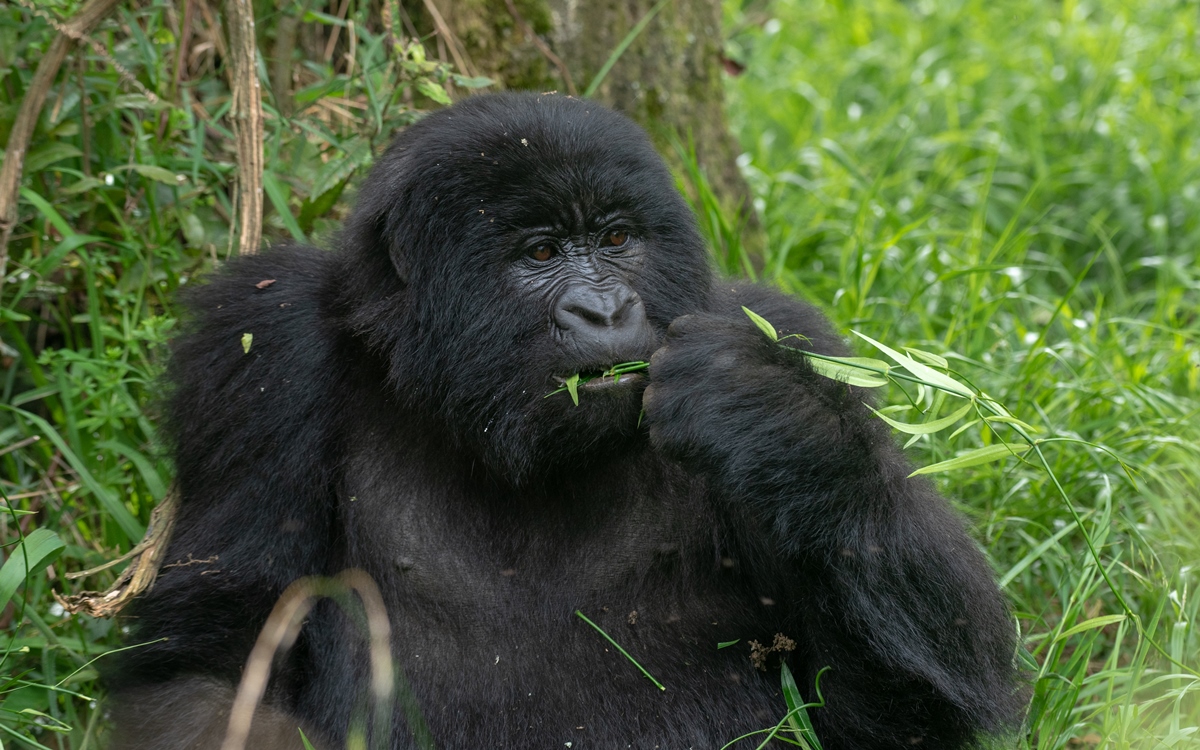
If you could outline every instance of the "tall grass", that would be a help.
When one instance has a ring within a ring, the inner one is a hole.
[[[730,112],[770,240],[762,275],[825,306],[837,322],[883,341],[933,351],[1021,419],[1039,426],[1049,469],[1012,459],[943,474],[942,486],[968,516],[1014,606],[1035,691],[1023,744],[1032,747],[1200,747],[1200,603],[1200,270],[1195,263],[1200,226],[1200,48],[1195,5],[1163,0],[1142,3],[949,0],[826,2],[780,0],[769,5],[727,6],[732,52],[747,69],[730,84]],[[958,434],[921,437],[910,450],[918,463],[934,463],[1004,438],[978,426]]]
[[[141,537],[151,510],[167,493],[173,473],[155,438],[155,381],[174,322],[173,293],[229,253],[235,152],[228,125],[229,91],[220,68],[220,4],[201,0],[187,4],[151,0],[124,4],[90,37],[98,44],[76,47],[49,93],[25,165],[19,217],[0,298],[0,494],[0,540],[10,563],[0,573],[0,742],[35,748],[95,748],[103,725],[95,661],[120,643],[112,621],[66,615],[50,594],[105,588],[120,568],[104,570],[80,581],[63,574],[95,567],[129,550]],[[477,86],[488,82],[452,76],[446,65],[425,58],[424,49],[370,17],[371,4],[358,4],[348,16],[313,2],[284,4],[259,19],[261,46],[283,56],[282,75],[271,81],[262,65],[266,120],[266,239],[271,243],[327,235],[346,211],[345,189],[396,131],[437,101],[449,101],[442,85]],[[65,20],[80,6],[78,0],[0,5],[0,141],[7,139],[20,102],[54,33],[50,19]],[[290,46],[277,44],[290,27]]]
[[[1039,748],[1200,747],[1200,637],[1196,630],[1200,543],[1200,270],[1200,170],[1196,118],[1200,102],[1200,21],[1194,5],[1156,0],[1142,4],[964,0],[731,2],[726,5],[731,55],[747,66],[730,84],[730,111],[769,241],[764,259],[744,257],[733,225],[702,188],[697,209],[726,270],[759,275],[825,306],[838,322],[898,348],[907,345],[947,356],[956,371],[1041,432],[1049,469],[1011,459],[939,475],[989,553],[1014,607],[1035,695],[1022,745]],[[0,536],[7,557],[23,539],[33,573],[17,581],[16,600],[0,614],[0,741],[17,747],[95,749],[102,724],[95,660],[119,642],[111,621],[64,615],[49,593],[105,587],[112,570],[78,581],[63,578],[130,549],[172,477],[155,441],[154,382],[174,321],[173,292],[228,252],[233,143],[224,118],[229,105],[210,18],[197,11],[188,28],[176,2],[127,3],[94,36],[108,54],[76,50],[50,93],[26,167],[21,216],[0,301]],[[326,235],[346,211],[346,189],[383,142],[451,82],[468,85],[412,47],[395,50],[364,2],[343,18],[324,4],[287,4],[259,19],[262,49],[289,28],[293,45],[272,46],[293,64],[267,67],[267,237],[272,242]],[[0,6],[0,138],[4,138],[52,29],[27,7]],[[926,465],[1005,438],[979,426],[922,437],[909,450]],[[63,19],[79,2],[61,0],[37,5]],[[683,179],[703,184],[694,168]]]

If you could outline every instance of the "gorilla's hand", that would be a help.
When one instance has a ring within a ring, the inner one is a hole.
[[[706,472],[754,471],[767,456],[790,451],[796,440],[841,433],[839,410],[846,408],[838,392],[846,387],[816,375],[800,353],[768,339],[741,311],[722,314],[704,313],[684,316],[671,323],[662,347],[650,358],[650,382],[643,399],[646,421],[653,444],[663,452]],[[792,339],[798,347],[804,340]]]
[[[671,323],[663,346],[653,355],[649,372],[650,384],[644,396],[645,421],[654,447],[708,478],[719,496],[739,504],[749,502],[771,518],[790,517],[790,526],[816,532],[887,500],[886,482],[911,472],[881,425],[863,405],[866,392],[816,374],[798,347],[843,354],[839,343],[808,323],[806,309],[777,307],[767,313],[782,335],[799,333],[781,345],[760,332],[739,307],[682,317]]]

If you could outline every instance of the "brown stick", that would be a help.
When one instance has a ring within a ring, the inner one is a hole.
[[[116,6],[119,0],[91,0],[62,28],[42,58],[24,97],[12,127],[0,172],[0,290],[2,290],[7,269],[9,239],[18,221],[18,193],[26,154],[47,95],[73,41],[80,39],[98,25]]]
[[[296,580],[284,591],[261,630],[245,667],[231,711],[226,733],[221,750],[245,750],[254,715],[265,693],[273,661],[278,651],[288,649],[295,641],[307,615],[319,598],[335,596],[348,590],[357,593],[363,604],[367,620],[372,677],[371,684],[377,717],[389,718],[394,681],[394,670],[390,644],[390,626],[384,602],[377,586],[364,571],[349,568],[333,578],[308,577]]]
[[[440,12],[433,0],[423,0],[426,9],[434,23],[439,38],[444,41],[454,61],[456,68],[460,73],[471,76],[478,76],[477,71],[467,58],[466,52],[459,41],[454,35],[449,26]]]
[[[264,136],[260,86],[256,64],[255,23],[250,0],[225,0],[229,26],[230,65],[229,72],[233,103],[230,113],[237,144],[238,160],[238,223],[240,231],[239,254],[256,254],[261,240],[263,199],[262,179],[264,166],[263,147]]]

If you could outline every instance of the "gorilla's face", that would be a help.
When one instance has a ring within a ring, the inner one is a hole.
[[[391,273],[403,282],[383,303],[372,308],[371,340],[390,349],[392,378],[405,403],[442,422],[463,447],[476,451],[497,474],[519,483],[620,450],[635,441],[643,384],[638,376],[593,380],[581,388],[578,407],[564,394],[546,398],[567,376],[596,374],[619,362],[648,359],[671,319],[702,306],[711,281],[706,257],[691,215],[641,129],[620,115],[583,101],[554,96],[514,95],[467,101],[450,111],[434,114],[408,130],[383,157],[364,188],[349,230],[350,247],[389,255]]]

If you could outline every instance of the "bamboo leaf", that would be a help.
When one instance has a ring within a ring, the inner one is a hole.
[[[287,230],[297,242],[305,242],[306,238],[288,204],[288,196],[284,185],[271,171],[263,170],[263,182],[264,190]]]
[[[913,472],[908,476],[924,475],[970,467],[998,460],[1011,455],[1019,455],[1029,450],[1031,446],[1023,443],[1001,443],[973,450],[949,460],[923,467]]]
[[[571,376],[564,381],[564,385],[568,392],[575,406],[579,406],[579,398],[578,389],[580,377],[578,373]]]
[[[912,435],[922,435],[934,433],[946,428],[962,419],[972,410],[973,404],[969,402],[950,415],[928,422],[915,424],[902,422],[892,419],[872,407],[868,406],[878,417],[901,432]]]
[[[1114,623],[1120,622],[1126,619],[1126,614],[1117,614],[1096,617],[1087,620],[1072,627],[1058,635],[1054,640],[1057,641],[1065,639],[1071,636],[1084,631],[1097,628],[1101,628]]]
[[[157,165],[139,164],[127,165],[114,168],[112,172],[131,170],[146,178],[165,184],[176,186],[180,185],[187,180],[186,176],[178,174]]]
[[[907,370],[913,375],[929,384],[965,398],[975,398],[975,394],[965,385],[945,374],[889,347],[857,331],[852,332],[882,351]]]
[[[773,341],[779,341],[778,333],[771,323],[761,316],[742,305],[742,310],[759,329]]]
[[[787,663],[782,663],[781,668],[781,686],[789,712],[788,721],[791,727],[797,733],[799,740],[815,750],[823,750],[807,712],[805,703]]]
[[[890,365],[880,360],[857,357],[820,357],[804,352],[808,356],[809,362],[815,371],[820,375],[855,386],[872,388],[888,385],[888,380],[884,374],[890,370]]]

